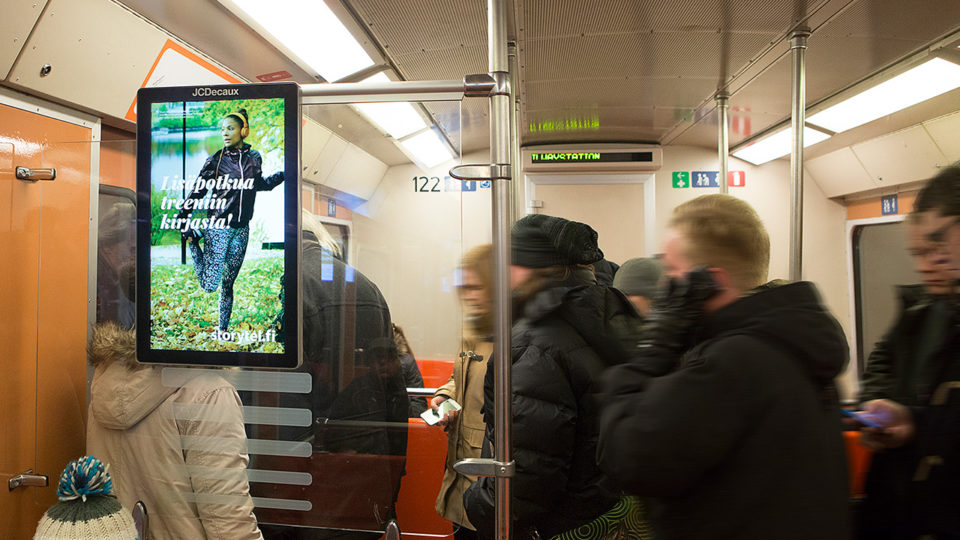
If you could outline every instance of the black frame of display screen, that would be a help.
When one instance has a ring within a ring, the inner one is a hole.
[[[302,355],[300,285],[300,194],[301,94],[299,84],[286,82],[279,83],[189,86],[185,87],[144,88],[138,90],[137,101],[137,246],[137,360],[142,363],[294,369],[300,365]],[[151,267],[151,220],[152,114],[153,104],[161,103],[270,99],[284,99],[283,122],[284,129],[283,156],[283,193],[284,222],[283,227],[284,251],[283,310],[283,353],[232,351],[153,349],[150,343],[151,304],[150,289]]]

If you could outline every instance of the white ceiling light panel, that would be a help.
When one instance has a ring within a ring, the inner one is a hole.
[[[385,103],[363,103],[354,105],[362,114],[392,137],[398,139],[427,127],[426,123],[411,103],[407,102],[389,102]],[[378,73],[363,82],[391,82],[384,73]]]
[[[261,0],[221,0],[227,7],[232,9],[252,26],[259,27],[327,81],[332,82],[371,66],[375,63],[343,24],[322,0],[273,0],[269,2]]]
[[[807,122],[835,132],[841,132],[880,118],[960,87],[960,66],[949,61],[939,58],[934,58],[922,64],[813,115],[807,118]]]
[[[792,142],[792,133],[790,128],[786,128],[753,143],[732,153],[736,157],[757,165],[791,154]],[[828,134],[809,127],[804,127],[804,148],[830,138]]]
[[[428,168],[432,167],[455,157],[447,145],[442,141],[434,129],[427,129],[419,133],[399,142],[403,147],[413,158],[424,166]]]

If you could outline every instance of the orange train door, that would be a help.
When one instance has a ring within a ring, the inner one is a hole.
[[[88,268],[92,142],[99,134],[99,124],[42,106],[11,92],[0,90],[0,237],[3,250],[0,262],[0,356],[3,360],[0,394],[0,439],[4,448],[0,455],[0,528],[5,539],[30,539],[44,510],[56,502],[56,483],[67,462],[85,453],[86,384],[85,350],[88,321]],[[26,181],[15,178],[17,166],[32,168],[56,167],[55,181]],[[10,480],[28,471],[49,477],[48,487],[27,486],[9,490]]]

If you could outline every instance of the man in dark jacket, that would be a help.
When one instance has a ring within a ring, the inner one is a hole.
[[[726,195],[707,195],[676,208],[665,239],[663,263],[671,287],[651,313],[642,343],[629,363],[609,369],[603,378],[608,395],[602,415],[598,456],[601,468],[628,491],[651,499],[654,533],[657,539],[836,540],[849,538],[846,467],[837,396],[833,381],[847,363],[847,344],[839,324],[823,307],[811,283],[766,283],[770,240],[755,211],[744,202]]]
[[[545,215],[529,215],[517,222],[512,231],[513,247],[511,277],[514,299],[514,324],[512,330],[512,449],[517,471],[511,482],[515,538],[529,538],[535,529],[540,538],[548,538],[588,523],[617,505],[619,494],[604,489],[605,478],[595,461],[600,405],[600,375],[610,366],[624,360],[626,354],[618,336],[626,340],[637,337],[639,319],[626,297],[617,290],[597,284],[590,264],[602,258],[595,231],[585,224]],[[480,478],[463,495],[467,515],[482,539],[494,537],[494,478]],[[488,440],[493,440],[493,361],[488,364],[484,409]]]
[[[305,497],[323,512],[305,512],[292,518],[287,514],[267,515],[261,521],[293,522],[307,526],[300,528],[265,525],[261,528],[266,539],[311,539],[366,540],[382,534],[338,531],[332,529],[384,530],[398,493],[406,455],[408,399],[393,338],[389,307],[377,286],[364,275],[338,258],[339,248],[314,215],[304,212],[302,238],[302,297],[303,365],[297,370],[310,374],[313,387],[310,393],[287,392],[279,394],[279,406],[312,411],[311,423],[279,427],[279,440],[312,442],[310,460],[299,459],[275,464],[262,457],[264,468],[311,474],[313,484],[278,493],[270,492],[271,484],[254,485],[254,497]]]
[[[927,294],[920,285],[900,287],[902,310],[899,318],[893,327],[875,347],[869,358],[862,385],[859,401],[865,403],[878,399],[888,399],[910,407],[922,407],[928,405],[933,392],[934,377],[942,367],[937,364],[945,358],[940,353],[952,322],[954,309],[951,302],[935,294]],[[865,486],[866,497],[858,516],[856,537],[865,540],[911,538],[913,498],[910,494],[918,459],[914,445],[888,449],[874,444],[869,434],[864,434],[863,442],[877,449],[872,458]]]
[[[876,459],[881,469],[870,473],[866,514],[883,522],[878,528],[866,522],[864,538],[903,539],[926,538],[941,540],[960,538],[960,443],[960,330],[958,323],[956,294],[951,291],[946,305],[939,305],[940,313],[927,313],[926,321],[917,321],[912,328],[918,332],[941,328],[943,333],[921,340],[905,332],[893,335],[900,338],[893,352],[906,356],[892,365],[905,362],[921,367],[920,372],[910,374],[901,386],[890,386],[893,392],[865,402],[862,407],[879,421],[881,428],[863,428],[863,441],[879,452]],[[954,281],[960,276],[960,167],[949,167],[932,179],[918,195],[911,221],[917,223],[934,253]],[[908,321],[906,312],[901,323],[911,324],[913,313]]]

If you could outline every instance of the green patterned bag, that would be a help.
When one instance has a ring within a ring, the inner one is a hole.
[[[612,509],[587,524],[562,533],[551,538],[551,540],[653,540],[653,535],[647,520],[646,506],[639,497],[629,496],[623,496]]]

